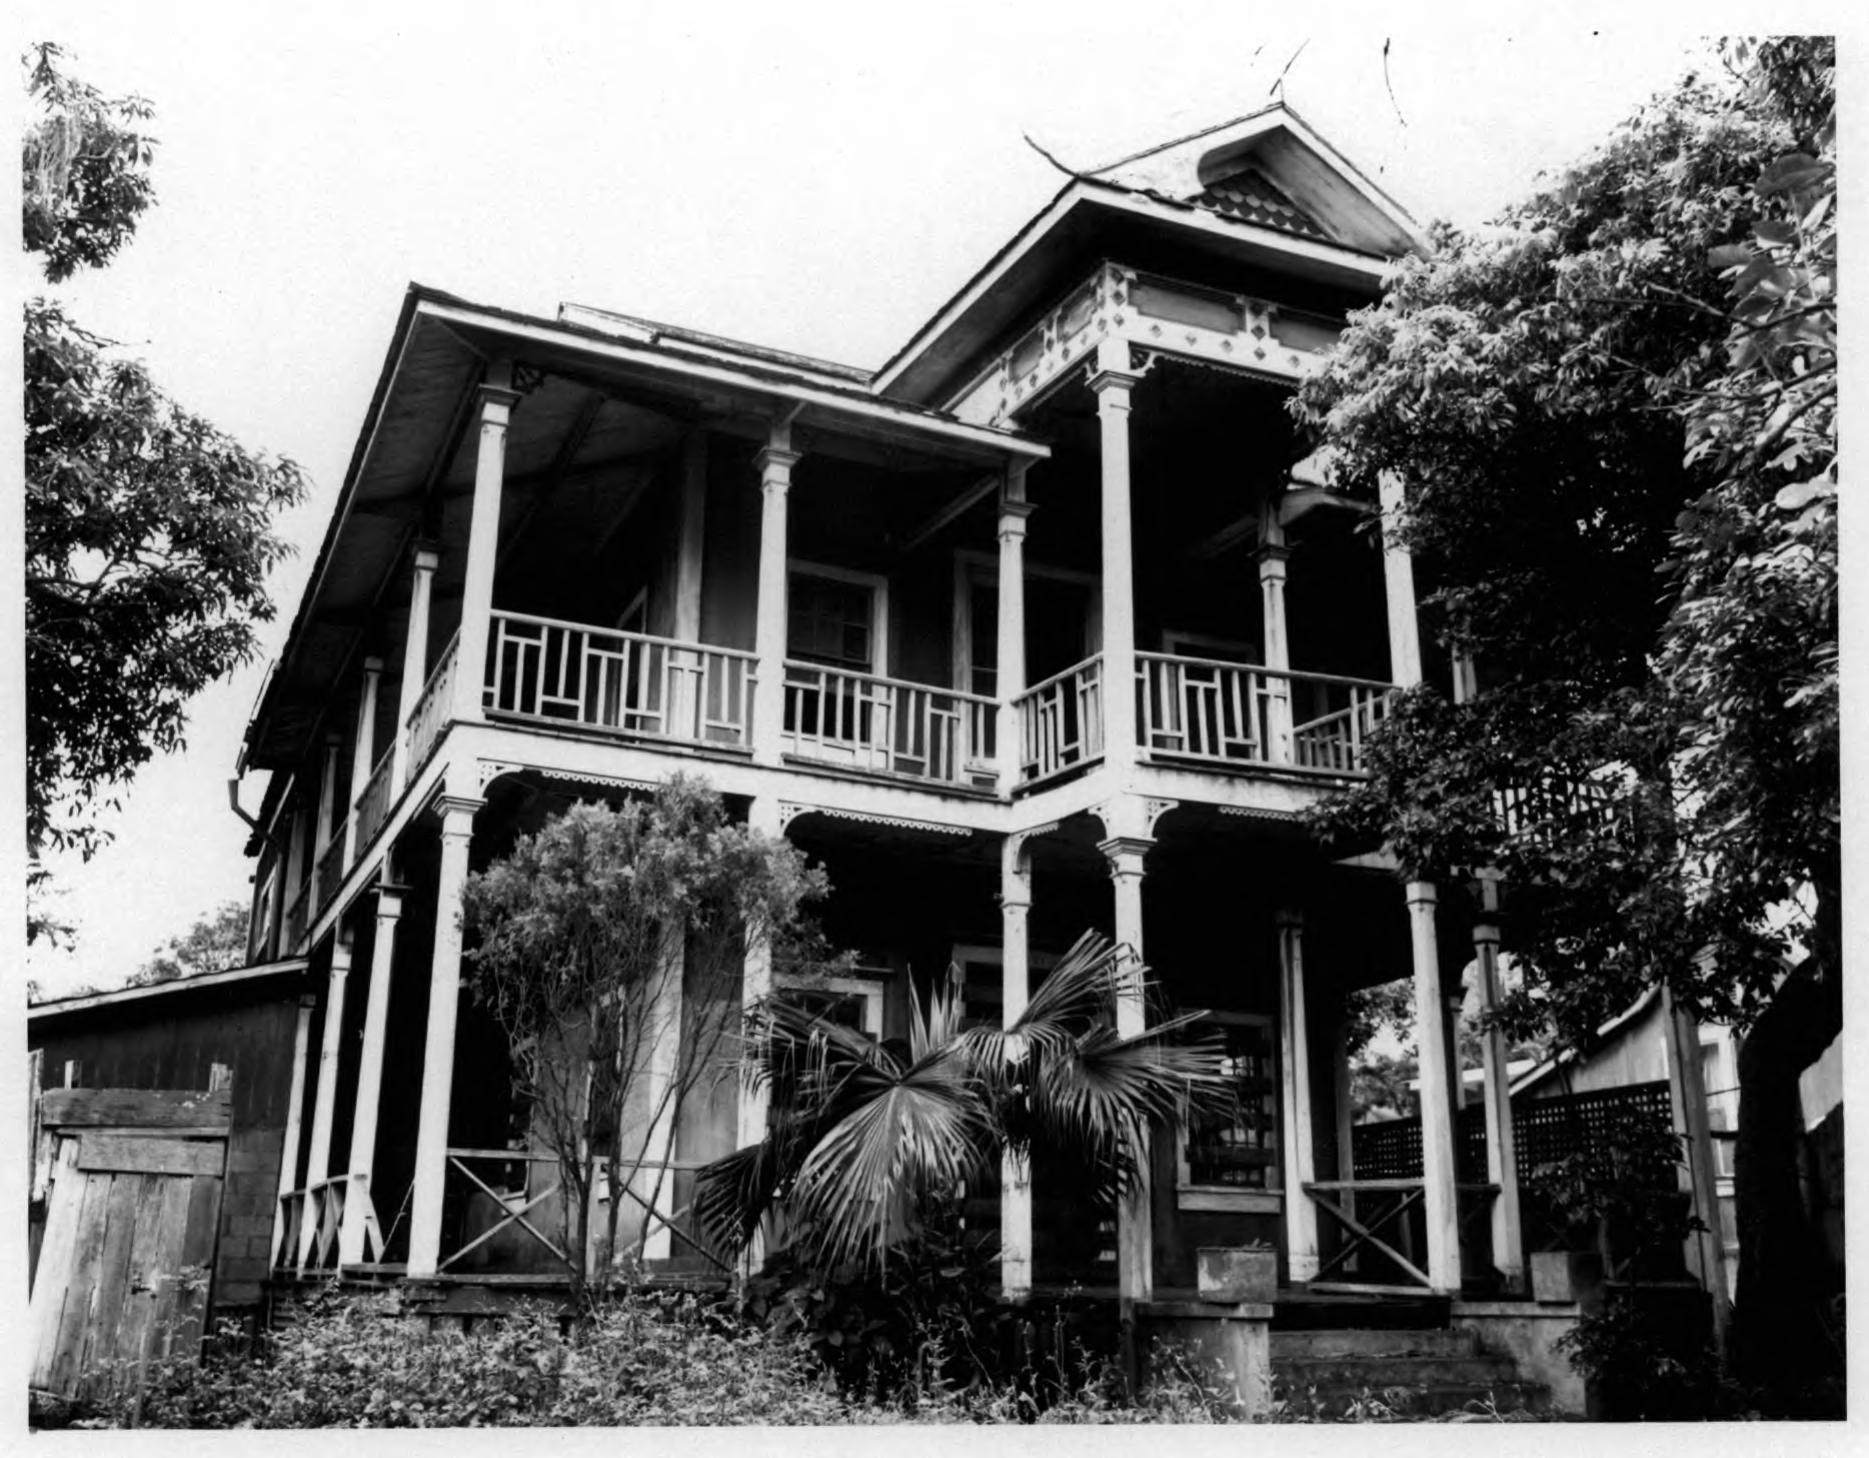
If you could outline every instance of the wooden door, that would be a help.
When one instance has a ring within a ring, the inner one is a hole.
[[[30,1386],[62,1399],[95,1403],[136,1386],[149,1359],[197,1353],[210,1294],[226,1157],[226,1094],[159,1094],[120,1090],[63,1090],[42,1096],[41,1128],[53,1148],[45,1224],[29,1302]]]

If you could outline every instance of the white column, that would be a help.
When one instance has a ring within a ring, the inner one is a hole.
[[[437,911],[426,1029],[411,1212],[408,1276],[417,1278],[435,1275],[438,1268],[443,1194],[445,1184],[462,946],[462,897],[467,876],[474,814],[485,803],[479,799],[445,796],[437,803],[441,818],[441,851],[437,890]]]
[[[706,499],[708,467],[708,438],[704,431],[695,429],[684,442],[679,488],[673,618],[668,634],[682,644],[697,644],[701,641]],[[688,671],[674,672],[669,688],[669,732],[703,739],[700,713],[705,700],[705,660],[695,652],[683,650],[672,655],[675,665]]]
[[[498,552],[506,440],[512,408],[521,396],[510,387],[511,363],[497,362],[488,367],[487,378],[480,388],[480,431],[463,584],[457,660],[455,664],[451,718],[470,722],[482,718],[488,644],[491,628],[495,566]]]
[[[1407,882],[1406,895],[1411,928],[1423,1155],[1424,1197],[1428,1272],[1434,1291],[1457,1294],[1461,1281],[1453,1117],[1447,1071],[1450,1052],[1441,997],[1435,916],[1436,890],[1432,883],[1416,880]]]
[[[1333,1081],[1333,1108],[1337,1155],[1334,1178],[1347,1184],[1355,1178],[1353,1091],[1351,1062],[1348,1049],[1349,1015],[1347,1006],[1340,1010],[1333,1033],[1331,1054]],[[1354,1190],[1346,1189],[1341,1192],[1341,1208],[1353,1218],[1357,1215]],[[1353,1252],[1345,1261],[1343,1269],[1353,1273],[1359,1269],[1357,1255]]]
[[[281,1156],[275,1217],[270,1247],[269,1270],[278,1268],[288,1253],[281,1249],[285,1232],[285,1198],[297,1188],[295,1184],[302,1122],[302,1111],[309,1050],[309,1027],[315,999],[308,995],[300,999],[295,1030],[293,1057],[285,1125],[282,1134]],[[297,1254],[295,1250],[289,1254],[296,1262]]]
[[[743,963],[742,1001],[743,1015],[750,1016],[754,1010],[772,991],[772,956],[770,944],[763,935],[748,934]],[[754,1087],[742,1082],[739,1098],[737,1147],[745,1148],[760,1143],[766,1132],[768,1095],[764,1086]],[[777,837],[783,835],[777,799],[769,794],[753,798],[749,807],[748,828],[768,836]]]
[[[341,928],[333,938],[306,1175],[306,1187],[309,1191],[327,1178],[336,1099],[346,989],[352,949]],[[320,1194],[314,1200],[308,1196],[305,1220],[301,1224],[298,1258],[302,1267],[311,1250],[317,1223],[312,1214],[321,1207],[328,1195]]]
[[[340,1264],[354,1264],[364,1259],[367,1216],[374,1204],[371,1188],[395,950],[404,887],[383,883],[376,888],[376,920],[354,1109],[348,1169],[351,1179],[340,1237]]]
[[[408,727],[426,683],[429,625],[433,578],[439,563],[438,554],[430,548],[419,547],[413,552],[411,593],[396,721],[392,728],[391,745],[394,757],[391,775],[391,799],[402,790],[408,772]]]
[[[1262,516],[1261,541],[1258,558],[1262,605],[1264,666],[1274,675],[1289,672],[1290,660],[1285,598],[1288,557],[1284,530],[1275,500],[1266,502]],[[1266,683],[1269,691],[1266,755],[1270,762],[1283,764],[1292,762],[1292,711],[1290,681],[1283,677],[1269,676]]]
[[[301,794],[289,817],[289,838],[287,844],[286,873],[287,884],[284,906],[290,908],[303,884],[306,873],[306,842],[307,816],[306,797]],[[285,954],[295,950],[282,942],[281,953]]]
[[[1517,1159],[1510,1101],[1510,1080],[1507,1065],[1508,1050],[1503,1032],[1489,1022],[1502,997],[1498,963],[1500,937],[1498,876],[1490,872],[1479,877],[1482,913],[1473,930],[1479,998],[1483,1024],[1482,1043],[1484,1079],[1483,1089],[1489,1182],[1498,1187],[1491,1211],[1493,1262],[1501,1273],[1507,1292],[1524,1293],[1525,1280]]]
[[[1287,908],[1279,911],[1281,1081],[1282,1101],[1282,1167],[1284,1178],[1284,1218],[1290,1279],[1295,1285],[1316,1279],[1319,1265],[1317,1215],[1305,1187],[1316,1180],[1305,983],[1303,963],[1303,916],[1295,909]]]
[[[767,447],[756,456],[760,472],[762,504],[756,619],[756,683],[752,744],[756,762],[778,765],[783,753],[784,673],[788,626],[787,590],[788,582],[787,512],[792,470],[801,456],[790,448],[790,424],[774,422]]]
[[[342,865],[348,870],[355,861],[357,825],[356,808],[375,766],[374,732],[380,680],[384,665],[382,658],[371,656],[364,659],[362,684],[354,736],[352,774],[348,795],[345,848]]]
[[[1118,1206],[1118,1266],[1119,1300],[1128,1302],[1152,1300],[1152,1188],[1148,1150],[1145,1144],[1136,1185]],[[1145,834],[1116,834],[1098,844],[1108,861],[1114,889],[1115,942],[1129,952],[1138,966],[1143,962],[1143,912],[1142,889],[1145,857],[1155,841]],[[1116,1010],[1116,1032],[1126,1038],[1146,1030],[1146,1007],[1139,978],[1123,989]],[[1135,818],[1118,812],[1119,820]]]
[[[641,1255],[645,1259],[665,1259],[671,1254],[671,1235],[667,1222],[674,1211],[674,1171],[667,1166],[676,1157],[677,1102],[685,968],[685,927],[671,929],[664,939],[657,979],[647,1006],[645,1090],[650,1125],[645,1134],[642,1159],[636,1172],[635,1187],[642,1209],[653,1208],[660,1221],[646,1221]]]
[[[1129,366],[1129,346],[1125,340],[1105,340],[1099,347],[1098,365],[1088,384],[1097,396],[1101,446],[1102,672],[1104,717],[1103,736],[1105,763],[1113,768],[1134,764],[1137,758],[1135,625],[1129,425],[1132,390],[1139,377]]]
[[[1010,1030],[1029,1005],[1029,915],[1032,897],[1032,879],[1029,852],[1024,835],[1011,835],[1003,842],[1001,891],[1003,1028]],[[1029,1158],[1007,1151],[1001,1162],[1001,1247],[1000,1268],[1002,1293],[1012,1298],[1029,1294],[1033,1280],[1031,1163]]]
[[[1379,484],[1383,537],[1383,560],[1392,680],[1401,687],[1413,687],[1422,681],[1422,664],[1412,562],[1409,552],[1390,537],[1405,508],[1405,492],[1401,478],[1393,473],[1383,473]]]
[[[996,731],[999,763],[999,792],[1010,797],[1018,783],[1021,755],[1019,717],[1015,702],[1026,686],[1025,649],[1024,545],[1027,521],[1034,507],[1024,499],[1024,465],[1009,468],[1000,504],[998,528],[999,562],[997,598],[996,693],[998,700]]]
[[[1715,1342],[1723,1356],[1732,1318],[1711,1131],[1697,1024],[1691,1013],[1680,1006],[1664,983],[1662,994],[1666,1051],[1674,1129],[1684,1138],[1685,1182],[1692,1198],[1693,1212],[1705,1227],[1687,1237],[1688,1266],[1711,1296]]]

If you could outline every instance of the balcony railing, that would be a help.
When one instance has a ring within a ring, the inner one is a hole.
[[[321,915],[331,902],[340,886],[347,868],[344,857],[348,816],[334,827],[330,843],[320,857],[317,865],[316,894],[317,913]]]
[[[369,847],[387,819],[392,799],[391,782],[394,758],[393,750],[386,750],[378,762],[358,799],[354,811],[357,821],[356,847],[359,857]]]
[[[1020,776],[1022,783],[1035,783],[1100,758],[1103,749],[1102,660],[1100,654],[1038,683],[1016,698],[1020,738]]]
[[[1137,653],[1138,712],[1143,728],[1142,748],[1151,753],[1223,763],[1289,763],[1290,686],[1285,676],[1253,666],[1214,660],[1146,653]]]
[[[425,764],[447,722],[453,701],[454,679],[457,668],[459,637],[458,632],[444,650],[405,726],[407,749],[404,787],[413,782]]]
[[[299,889],[289,907],[285,916],[283,943],[280,949],[281,955],[289,955],[299,950],[304,941],[307,932],[310,906],[311,884],[308,879]]]
[[[1390,715],[1397,693],[1394,685],[1319,675],[1293,675],[1294,682],[1309,685],[1325,711],[1293,727],[1293,762],[1301,767],[1343,774],[1365,773],[1364,745],[1373,730]]]
[[[483,702],[488,711],[562,725],[738,749],[749,747],[755,654],[739,650],[707,646],[502,611],[493,615],[491,668]]]
[[[785,752],[810,761],[955,784],[994,781],[993,700],[958,691],[805,663],[787,662],[781,739]]]

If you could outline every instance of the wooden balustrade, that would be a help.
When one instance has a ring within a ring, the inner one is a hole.
[[[321,915],[334,898],[343,880],[347,868],[344,856],[348,815],[334,826],[330,842],[317,862],[316,901],[317,914]]]
[[[308,929],[312,883],[308,878],[294,897],[287,911],[284,926],[283,943],[280,949],[281,955],[290,955],[301,949]]]
[[[756,656],[751,653],[501,611],[494,614],[486,704],[489,712],[575,727],[739,749],[750,745],[750,714]]]
[[[1393,685],[1321,675],[1291,675],[1293,681],[1313,685],[1330,706],[1326,711],[1293,727],[1293,762],[1301,767],[1343,774],[1365,773],[1364,744],[1372,732],[1390,714],[1397,692]]]
[[[405,726],[407,748],[403,789],[412,783],[426,763],[448,722],[453,703],[454,677],[457,670],[459,636],[458,632],[445,648]]]
[[[340,1240],[347,1204],[361,1202],[365,1233],[364,1252],[366,1259],[381,1259],[385,1242],[368,1191],[368,1178],[364,1174],[338,1174],[278,1196],[284,1217],[280,1223],[281,1239],[273,1254],[274,1268],[295,1270],[300,1274],[337,1270],[340,1259]]]
[[[1040,682],[1016,698],[1020,736],[1020,776],[1024,783],[1034,783],[1094,761],[1103,753],[1102,662],[1100,654]]]
[[[1251,665],[1192,657],[1137,653],[1138,706],[1143,748],[1148,753],[1223,763],[1288,763],[1292,757],[1285,727],[1290,721],[1290,686],[1287,676]]]
[[[809,761],[950,783],[968,783],[975,773],[991,784],[992,726],[996,706],[993,700],[949,689],[800,662],[787,662],[782,742],[787,753]]]
[[[391,780],[394,754],[386,750],[372,772],[353,810],[357,820],[356,848],[359,858],[368,849],[386,821],[392,802]]]

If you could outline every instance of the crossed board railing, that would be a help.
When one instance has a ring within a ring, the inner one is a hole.
[[[280,1196],[283,1215],[274,1262],[300,1272],[335,1269],[340,1262],[346,1206],[357,1201],[363,1233],[363,1260],[381,1260],[385,1242],[368,1189],[368,1175],[358,1173],[333,1176]]]
[[[513,1193],[498,1191],[469,1169],[465,1161],[558,1165],[558,1157],[554,1153],[506,1150],[452,1149],[448,1151],[448,1163],[505,1213],[495,1222],[438,1264],[438,1270],[445,1270],[510,1226],[517,1226],[562,1263],[572,1264],[564,1248],[526,1217],[532,1210],[559,1192],[564,1180],[554,1177],[537,1190],[523,1195],[517,1205]],[[640,1251],[654,1228],[661,1227],[723,1272],[731,1272],[733,1266],[675,1223],[692,1212],[689,1204],[665,1213],[625,1182],[620,1190],[644,1210],[646,1217],[642,1233],[618,1253],[619,1257]],[[666,1173],[697,1167],[670,1160]]]
[[[1428,1273],[1378,1233],[1398,1223],[1408,1212],[1425,1201],[1426,1187],[1420,1178],[1379,1178],[1343,1181],[1318,1181],[1304,1184],[1305,1193],[1319,1210],[1338,1222],[1348,1237],[1329,1258],[1321,1263],[1312,1284],[1330,1283],[1332,1274],[1343,1272],[1351,1258],[1366,1246],[1381,1253],[1411,1280],[1412,1286],[1391,1288],[1399,1290],[1431,1289],[1433,1284]],[[1357,1194],[1400,1196],[1373,1213],[1365,1205],[1361,1219],[1355,1205]],[[1483,1192],[1490,1198],[1498,1193],[1496,1184],[1461,1184],[1456,1187],[1460,1193]],[[1348,1282],[1340,1273],[1338,1284],[1353,1284],[1363,1289],[1383,1289],[1378,1283],[1363,1281]]]

